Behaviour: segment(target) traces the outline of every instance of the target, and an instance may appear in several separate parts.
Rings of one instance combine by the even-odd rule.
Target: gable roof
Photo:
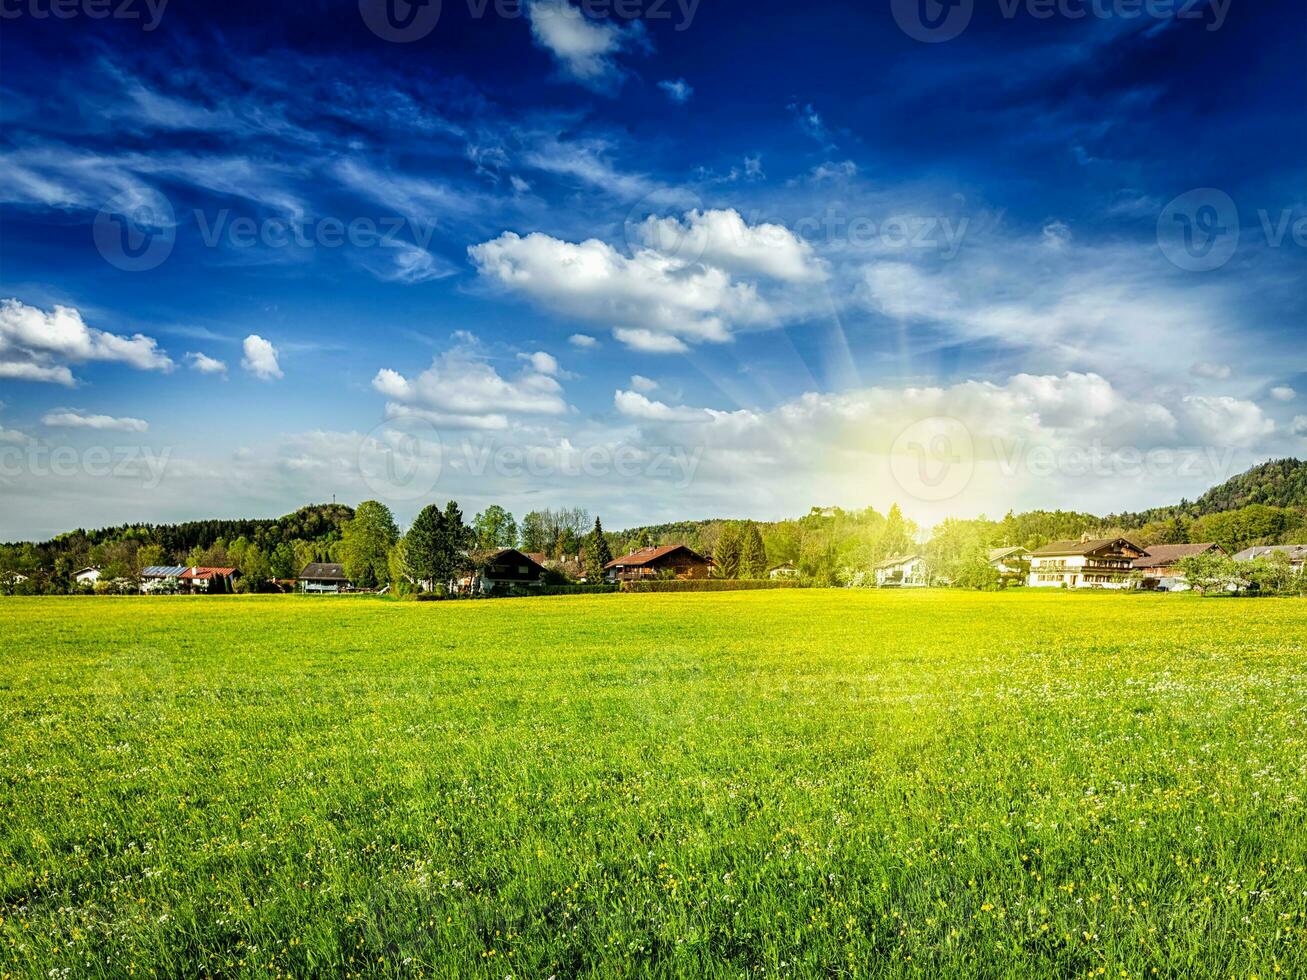
[[[197,580],[211,579],[215,577],[228,577],[237,573],[238,569],[234,567],[207,567],[197,566],[193,568],[187,568],[178,577],[182,579]]]
[[[673,553],[683,550],[693,558],[708,565],[708,560],[683,544],[665,545],[639,549],[606,564],[604,568],[625,567],[637,567],[651,564]]]
[[[1016,553],[1030,554],[1027,548],[1019,546],[1009,546],[989,550],[987,560],[991,562],[1010,556]]]
[[[179,577],[188,570],[188,566],[149,566],[142,569],[141,574],[144,577],[155,577],[162,578]]]
[[[891,567],[899,565],[903,565],[915,560],[925,558],[921,553],[910,553],[910,554],[898,556],[893,556],[878,563],[873,567],[878,569]]]
[[[1153,545],[1146,549],[1145,555],[1136,559],[1132,564],[1137,568],[1145,568],[1160,567],[1170,565],[1182,558],[1205,553],[1211,549],[1221,550],[1218,544],[1212,543],[1199,543],[1197,544],[1177,544]]]
[[[484,567],[507,558],[513,563],[519,564],[523,562],[536,567],[539,573],[544,573],[548,570],[538,561],[529,554],[514,548],[504,548],[489,554],[476,561],[477,566]]]
[[[1279,552],[1287,553],[1292,561],[1302,561],[1307,559],[1307,544],[1285,544],[1283,545],[1253,546],[1239,552],[1233,557],[1237,561],[1246,561],[1269,554]]]
[[[1120,546],[1144,554],[1143,550],[1126,539],[1118,537],[1114,538],[1050,542],[1032,552],[1032,556],[1041,557],[1072,555],[1088,555],[1098,551],[1110,549],[1123,550]]]
[[[302,579],[348,582],[348,579],[340,563],[308,563],[297,578]]]

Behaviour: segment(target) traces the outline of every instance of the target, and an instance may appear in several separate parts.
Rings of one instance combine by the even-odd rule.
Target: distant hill
[[[1139,527],[1149,523],[1179,518],[1194,519],[1253,506],[1307,510],[1307,461],[1286,457],[1257,465],[1208,490],[1194,501],[1182,500],[1177,504],[1154,508],[1145,511],[1109,516],[1106,521],[1128,527]]]

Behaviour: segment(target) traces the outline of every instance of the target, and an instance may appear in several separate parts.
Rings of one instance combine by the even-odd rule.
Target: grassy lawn
[[[0,599],[0,974],[33,977],[152,975],[617,976],[1307,976],[1307,602],[1158,596],[819,591],[617,596],[447,603],[311,598]]]

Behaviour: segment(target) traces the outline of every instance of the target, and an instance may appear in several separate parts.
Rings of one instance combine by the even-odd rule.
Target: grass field
[[[193,975],[578,976],[1307,976],[1307,602],[1154,596],[812,590],[772,593],[612,596],[417,604],[360,598],[0,599],[0,974],[47,977]]]

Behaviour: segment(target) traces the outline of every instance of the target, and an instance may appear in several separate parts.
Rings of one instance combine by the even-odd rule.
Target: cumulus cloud
[[[658,382],[642,375],[636,374],[631,376],[630,381],[630,387],[634,390],[646,394],[650,393],[658,388]]]
[[[614,402],[616,409],[623,415],[631,418],[655,421],[680,422],[706,421],[712,414],[706,410],[682,406],[670,406],[660,401],[650,399],[639,392],[619,389],[615,391]]]
[[[1296,397],[1296,392],[1292,387],[1285,385],[1272,387],[1269,393],[1272,399],[1282,402],[1288,402],[1293,401]]]
[[[647,44],[642,24],[635,20],[627,28],[613,21],[591,20],[577,7],[565,0],[529,0],[526,9],[533,38],[537,45],[549,51],[567,75],[584,84],[595,86],[620,74],[614,57],[624,50],[643,47]]]
[[[227,371],[227,366],[225,362],[200,352],[189,352],[185,355],[191,368],[196,371],[203,374],[216,374],[225,375]]]
[[[119,362],[141,370],[172,370],[174,364],[153,339],[140,334],[122,336],[88,326],[77,309],[58,304],[49,312],[11,298],[0,302],[0,378],[48,382],[71,386],[76,383],[68,364],[95,361]]]
[[[652,217],[627,229],[633,244],[629,255],[596,238],[574,244],[539,232],[521,236],[511,231],[468,249],[479,274],[561,315],[584,319],[612,327],[617,338],[633,349],[648,352],[685,351],[689,344],[727,341],[741,329],[778,324],[783,306],[761,292],[760,282],[795,287],[817,283],[827,278],[827,269],[808,244],[777,224],[748,225],[736,211],[689,211],[681,219]]]
[[[577,333],[569,336],[568,341],[573,347],[584,350],[593,349],[599,346],[597,339],[589,335]]]
[[[663,80],[658,83],[658,87],[674,102],[678,104],[685,104],[693,93],[693,87],[682,78],[672,80]]]
[[[1298,415],[1293,419],[1290,430],[1293,435],[1303,437],[1307,437],[1307,415]]]
[[[131,417],[117,417],[101,414],[86,414],[80,411],[71,409],[58,409],[45,414],[41,420],[45,426],[59,428],[79,428],[105,431],[146,432],[149,427],[145,420]]]
[[[393,369],[381,369],[373,379],[373,388],[388,398],[391,414],[418,413],[441,425],[453,428],[502,429],[507,427],[510,415],[557,416],[569,411],[560,383],[553,375],[559,368],[552,356],[528,355],[524,369],[512,378],[505,378],[469,346],[463,344],[437,356],[427,370],[411,380]]]
[[[542,375],[555,376],[560,373],[560,366],[556,358],[544,351],[539,352],[518,354],[519,359],[526,361],[534,372]]]
[[[242,367],[260,380],[269,381],[282,378],[283,373],[279,366],[278,351],[272,343],[258,335],[252,333],[243,341],[243,352]]]

